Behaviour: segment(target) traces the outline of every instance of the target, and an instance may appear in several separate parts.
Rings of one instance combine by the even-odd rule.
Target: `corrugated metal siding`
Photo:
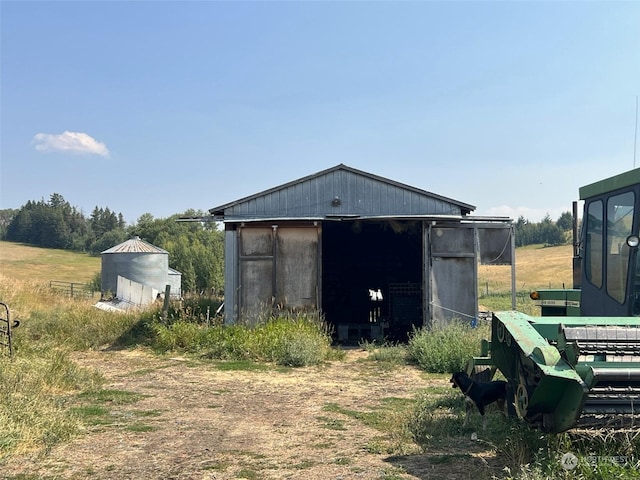
[[[307,177],[298,181],[220,207],[224,212],[225,219],[250,218],[322,218],[326,216],[357,215],[460,215],[475,207],[451,200],[414,188],[367,174],[363,174],[342,165],[315,176]],[[337,198],[341,203],[336,206],[331,203]]]
[[[168,266],[168,255],[155,253],[151,254],[144,252],[128,252],[124,254],[118,254],[102,255],[101,262],[102,267],[101,272],[101,288],[104,293],[106,291],[117,292],[117,277],[121,276],[138,283],[150,286],[162,292],[167,284]]]

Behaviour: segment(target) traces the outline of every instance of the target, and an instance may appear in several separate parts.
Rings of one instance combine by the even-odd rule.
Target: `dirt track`
[[[20,474],[36,478],[153,479],[372,479],[440,479],[477,478],[470,463],[464,468],[437,464],[416,449],[407,456],[394,456],[372,452],[371,445],[379,441],[382,434],[353,418],[325,409],[328,404],[351,410],[366,411],[377,407],[384,398],[413,398],[425,385],[424,377],[417,369],[407,366],[385,370],[363,360],[367,353],[360,350],[349,351],[346,358],[323,366],[289,370],[247,371],[221,371],[206,363],[198,364],[179,358],[161,359],[140,351],[109,351],[80,353],[75,356],[79,364],[99,371],[108,379],[105,388],[141,393],[147,396],[134,404],[113,407],[119,409],[119,419],[139,412],[157,412],[143,420],[150,431],[131,431],[118,425],[102,426],[56,449],[43,459],[33,460],[17,459],[4,466],[4,474],[10,478]]]

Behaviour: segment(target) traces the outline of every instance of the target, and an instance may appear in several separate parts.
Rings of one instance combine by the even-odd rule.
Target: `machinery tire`
[[[529,393],[527,388],[525,384],[521,383],[517,387],[515,394],[515,407],[519,417],[525,419],[527,415],[528,406],[529,400]]]

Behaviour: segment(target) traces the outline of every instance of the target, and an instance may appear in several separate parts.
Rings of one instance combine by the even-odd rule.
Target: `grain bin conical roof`
[[[152,253],[169,254],[166,250],[157,247],[141,239],[137,236],[136,236],[122,243],[101,252],[102,254],[121,253]]]

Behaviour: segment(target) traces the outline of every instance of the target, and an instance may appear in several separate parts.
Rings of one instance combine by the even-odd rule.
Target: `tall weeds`
[[[162,351],[178,351],[203,354],[203,356],[214,359],[266,361],[282,365],[297,367],[317,364],[326,359],[331,349],[331,336],[326,326],[317,314],[295,314],[280,312],[253,326],[241,325],[226,326],[218,324],[209,327],[182,319],[169,324],[158,322],[151,324],[155,335],[152,341],[153,348]]]
[[[490,337],[489,325],[484,325],[474,328],[466,324],[455,321],[447,325],[429,328],[425,327],[411,332],[407,347],[409,358],[425,370],[432,373],[450,373],[464,370],[467,361],[480,353],[481,340]]]

